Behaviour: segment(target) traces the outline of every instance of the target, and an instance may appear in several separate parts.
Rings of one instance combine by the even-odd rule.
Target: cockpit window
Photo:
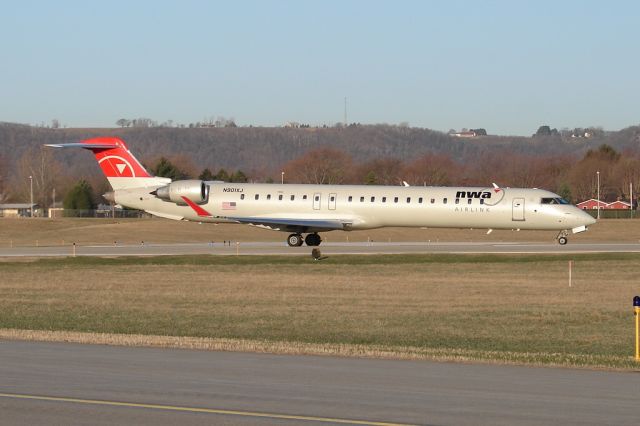
[[[542,198],[541,200],[541,204],[570,204],[568,201],[562,198],[558,197],[554,198]]]

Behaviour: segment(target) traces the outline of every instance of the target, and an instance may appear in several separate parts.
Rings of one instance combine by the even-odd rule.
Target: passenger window
[[[240,199],[243,200],[244,200],[245,195],[243,194],[241,194]]]
[[[364,198],[362,195],[360,198],[360,202],[364,202]]]
[[[291,201],[294,201],[295,197],[295,195],[291,195],[290,197]]]
[[[267,200],[270,200],[271,198],[271,194],[267,194]]]
[[[419,197],[418,202],[420,204],[424,203],[423,202],[423,198],[421,197]]]
[[[448,199],[447,198],[443,198],[443,204],[447,204]]]
[[[459,204],[460,200],[461,199],[457,198],[455,200],[455,204]]]
[[[468,204],[472,204],[472,200],[470,197],[468,200]]]
[[[484,199],[480,199],[480,204],[483,205],[485,200]]]
[[[320,196],[316,195],[314,198],[315,201],[319,201],[320,200]]]
[[[375,198],[373,195],[370,199],[370,200],[372,203],[375,202]]]
[[[279,200],[282,200],[283,199],[283,195],[281,193],[278,197]]]
[[[305,195],[307,194],[303,195],[303,200],[307,200],[307,195]]]
[[[382,197],[382,202],[385,203],[386,203],[386,197]]]
[[[348,202],[352,202],[353,197],[351,196],[348,197]]]
[[[430,201],[432,205],[433,204],[435,203],[435,199],[433,198],[432,197]]]
[[[331,196],[330,199],[331,202],[334,202],[335,200],[335,196]]]
[[[398,197],[394,197],[394,203],[397,203],[398,201]]]
[[[409,203],[411,202],[411,197],[407,197],[406,202]]]
[[[255,194],[255,198],[254,196],[255,200],[257,200],[259,199],[259,194]]]

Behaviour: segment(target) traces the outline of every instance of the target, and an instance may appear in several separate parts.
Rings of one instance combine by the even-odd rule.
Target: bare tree
[[[426,154],[409,163],[404,169],[403,174],[404,180],[414,185],[444,186],[450,184],[456,177],[460,168],[448,155],[436,154]]]
[[[310,151],[297,159],[291,161],[283,167],[288,182],[295,183],[328,184],[338,184],[346,182],[353,163],[351,157],[343,151],[325,147]]]
[[[53,156],[52,150],[41,146],[32,146],[23,154],[18,163],[18,172],[15,177],[14,182],[15,187],[18,188],[22,199],[27,201],[30,191],[30,181],[29,176],[31,176],[33,181],[33,188],[34,202],[47,209],[51,204],[51,199],[52,189],[54,188],[63,169],[61,165]]]
[[[356,178],[355,183],[371,183],[383,185],[396,185],[400,183],[403,178],[403,162],[397,158],[378,158],[364,163],[356,167]]]
[[[10,196],[9,191],[9,186],[7,181],[7,177],[8,169],[6,160],[4,156],[0,155],[0,203],[4,203],[8,200]]]

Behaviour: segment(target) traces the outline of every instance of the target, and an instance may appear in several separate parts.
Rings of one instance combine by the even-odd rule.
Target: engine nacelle
[[[197,204],[203,204],[207,202],[209,197],[209,187],[204,181],[196,180],[184,180],[173,182],[150,193],[161,199],[179,204],[186,204],[183,198],[184,197]]]

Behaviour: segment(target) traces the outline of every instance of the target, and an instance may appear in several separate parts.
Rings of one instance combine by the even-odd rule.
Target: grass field
[[[448,255],[334,256],[320,263],[298,257],[220,257],[216,256],[106,259],[92,258],[47,259],[33,262],[7,261],[0,264],[0,337],[20,336],[12,330],[40,330],[139,335],[138,344],[153,344],[158,339],[168,345],[172,338],[143,336],[174,336],[177,340],[197,338],[191,347],[204,347],[367,356],[384,356],[634,369],[632,297],[640,291],[636,276],[640,255],[628,254],[556,256],[454,256]],[[568,288],[568,259],[574,259],[573,286]]]
[[[100,219],[64,218],[56,219],[24,218],[20,219],[0,218],[0,246],[70,245],[74,242],[80,245],[97,244],[112,244],[113,242],[137,244],[141,241],[152,243],[201,242],[230,240],[237,241],[274,241],[283,242],[287,234],[243,225],[227,224],[216,225],[174,221],[162,219]],[[337,231],[323,233],[322,238],[329,242],[364,241],[426,241],[493,242],[522,241],[553,242],[558,232],[552,231],[527,231],[495,230],[491,235],[486,235],[486,230],[478,229],[427,229],[405,228],[385,228],[376,230],[347,232]],[[587,232],[570,236],[570,242],[640,242],[640,220],[608,219],[591,226]]]

